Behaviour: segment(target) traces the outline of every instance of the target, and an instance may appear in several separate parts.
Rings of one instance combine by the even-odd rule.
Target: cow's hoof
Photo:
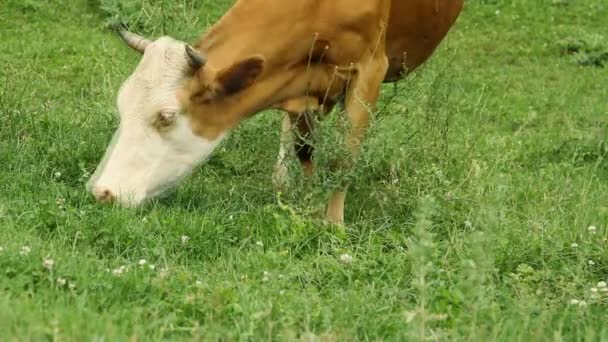
[[[336,236],[341,236],[345,237],[347,227],[346,226],[343,219],[341,220],[337,220],[334,218],[330,218],[326,215],[323,221],[323,225],[325,229],[334,233],[338,235]]]

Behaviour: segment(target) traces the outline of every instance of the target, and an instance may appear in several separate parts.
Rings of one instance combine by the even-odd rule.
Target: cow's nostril
[[[109,189],[105,188],[96,188],[94,192],[96,199],[101,202],[114,202],[116,199],[116,197]]]

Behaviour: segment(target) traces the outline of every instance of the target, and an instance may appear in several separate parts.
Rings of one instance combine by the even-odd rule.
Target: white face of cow
[[[145,200],[158,194],[184,177],[199,163],[206,159],[225,136],[221,135],[214,140],[208,140],[195,134],[192,128],[191,119],[181,106],[177,96],[179,89],[193,67],[193,62],[205,63],[186,53],[186,44],[168,37],[164,37],[152,42],[139,37],[134,43],[132,36],[123,37],[129,45],[143,53],[143,58],[133,73],[124,83],[119,91],[117,103],[120,116],[120,123],[111,143],[88,185],[99,201],[116,201],[125,206],[136,206]]]

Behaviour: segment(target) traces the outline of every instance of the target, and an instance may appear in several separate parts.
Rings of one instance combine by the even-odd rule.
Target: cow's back
[[[378,35],[383,29],[378,23],[387,19],[385,50],[390,63],[385,81],[393,81],[402,77],[404,70],[412,71],[429,58],[456,20],[463,6],[463,0],[293,0],[287,1],[271,0],[239,0],[200,40],[196,47],[206,54],[210,63],[219,69],[227,67],[232,61],[256,54],[264,56],[269,70],[293,70],[300,65],[306,65],[317,57],[322,56],[322,60],[329,65],[347,65],[361,59],[366,52],[379,46]],[[324,51],[325,43],[329,49]]]
[[[428,59],[443,39],[456,20],[463,6],[463,0],[392,0],[389,26],[387,32],[387,55],[389,59],[389,69],[386,77],[386,81],[393,81],[401,78],[404,73],[414,70]]]

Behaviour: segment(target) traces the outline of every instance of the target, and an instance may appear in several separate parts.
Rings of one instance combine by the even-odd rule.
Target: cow
[[[281,142],[292,130],[296,131],[295,152],[306,174],[311,175],[314,169],[312,151],[308,138],[313,130],[312,115],[321,118],[330,113],[336,104],[343,104],[348,128],[344,135],[345,146],[352,156],[357,156],[369,124],[370,113],[377,101],[382,83],[398,81],[425,62],[432,54],[454,24],[463,7],[463,0],[239,0],[193,45],[165,36],[153,41],[125,30],[119,30],[120,37],[132,48],[143,55],[134,72],[122,85],[117,95],[117,105],[120,116],[119,126],[101,162],[88,183],[88,188],[100,202],[117,202],[127,207],[134,207],[159,194],[185,177],[199,164],[206,160],[231,130],[244,120],[266,109],[280,109],[284,113]],[[325,217],[330,223],[343,224],[347,183],[343,188],[330,193]],[[282,172],[280,165],[285,152],[282,147],[275,175]],[[354,167],[351,162],[337,163],[342,168]]]

